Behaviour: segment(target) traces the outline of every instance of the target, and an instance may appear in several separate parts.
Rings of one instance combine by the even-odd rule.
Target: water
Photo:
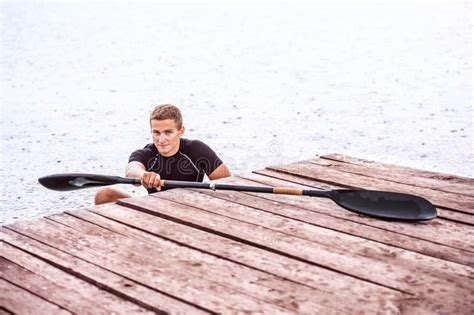
[[[243,4],[176,5],[141,3],[40,3],[2,2],[2,57],[1,61],[2,99],[2,164],[1,224],[37,217],[65,210],[91,206],[94,189],[65,193],[46,190],[37,183],[37,177],[55,173],[80,172],[122,175],[130,152],[149,143],[148,112],[155,104],[172,103],[179,105],[185,117],[186,137],[204,141],[214,148],[236,176],[269,165],[297,161],[332,152],[464,176],[473,177],[472,26],[472,4],[427,3],[409,4],[299,4],[295,5]],[[137,195],[145,193],[138,187],[121,187]]]

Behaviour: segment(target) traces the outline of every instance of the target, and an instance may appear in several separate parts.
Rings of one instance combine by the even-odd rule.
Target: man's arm
[[[136,161],[132,161],[127,164],[125,171],[125,177],[140,178],[142,182],[142,185],[146,188],[151,188],[155,187],[158,191],[162,188],[159,186],[160,180],[160,175],[156,173],[152,172],[147,172],[145,166],[140,162]]]
[[[229,177],[231,176],[231,173],[227,166],[223,163],[218,167],[208,176],[210,180],[215,180],[220,178]]]
[[[136,161],[132,161],[127,164],[125,171],[125,176],[127,177],[138,178],[142,178],[144,172],[146,172],[145,166],[140,162]]]

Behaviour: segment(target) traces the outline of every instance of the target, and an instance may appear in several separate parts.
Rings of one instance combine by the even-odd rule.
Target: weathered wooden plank
[[[78,278],[93,284],[122,298],[133,302],[156,313],[191,313],[195,314],[204,313],[203,310],[144,286],[137,282],[127,278],[118,275],[94,264],[90,264],[83,260],[72,255],[49,246],[5,228],[0,228],[0,237],[5,243],[10,244],[55,266],[65,271]]]
[[[462,275],[466,275],[465,270],[471,271],[473,269],[446,262],[445,261],[408,251],[388,245],[343,233],[297,220],[294,220],[286,216],[276,216],[272,213],[258,209],[253,205],[250,207],[241,203],[237,203],[227,200],[223,200],[215,202],[215,197],[223,192],[216,192],[212,196],[195,192],[186,192],[185,198],[182,198],[183,194],[181,190],[173,190],[165,194],[161,194],[160,198],[188,205],[220,215],[228,217],[290,235],[340,250],[348,255],[354,254],[362,256],[374,258],[378,261],[383,261],[389,260],[391,265],[393,263],[403,268],[412,268],[423,262],[428,266],[423,270],[428,271],[432,268],[437,271],[441,268],[449,274],[453,274],[458,272]],[[439,270],[436,277],[441,277]],[[376,262],[372,262],[371,266],[375,266]],[[211,203],[214,207],[208,207]]]
[[[314,296],[322,292],[269,274],[212,256],[155,236],[148,244],[155,248],[159,248],[160,254],[159,259],[163,266],[174,265],[168,272],[173,273],[173,270],[180,270],[180,273],[185,273],[181,270],[193,270],[189,273],[189,279],[194,282],[196,277],[208,279],[213,282],[250,295],[262,300],[291,310],[305,313],[314,311],[335,312],[314,302]],[[114,235],[117,231],[100,228],[94,223],[75,218],[67,215],[60,214],[49,217],[55,221],[61,223],[88,235],[95,235],[96,233],[102,237]],[[128,243],[133,247],[140,250],[140,243],[129,237],[131,232],[134,236],[144,233],[136,230],[132,232],[130,228],[109,220],[108,225],[113,227],[122,235],[127,236],[120,241],[121,245]],[[152,252],[148,251],[146,256],[153,256]],[[162,268],[163,273],[169,269]]]
[[[68,307],[69,301],[62,299],[58,304],[57,297],[55,295],[57,291],[54,284],[42,277],[10,261],[0,257],[0,277],[21,288],[23,288],[29,292],[34,294],[40,298],[57,306],[60,305],[65,310],[70,312],[71,311]],[[23,301],[23,303],[28,303],[28,301]],[[1,294],[5,294],[3,291]],[[52,299],[56,301],[51,301]]]
[[[8,315],[13,314],[13,313],[2,307],[1,303],[0,306],[0,315]]]
[[[100,304],[101,296],[91,302],[92,295],[88,288],[122,300],[133,310],[136,304],[151,311],[176,313],[217,312],[320,313],[441,313],[472,314],[474,310],[472,283],[474,279],[473,259],[474,247],[472,226],[474,222],[473,208],[462,208],[474,202],[470,179],[451,177],[438,177],[406,169],[395,169],[395,176],[383,165],[370,166],[360,162],[340,161],[330,157],[299,163],[306,168],[300,173],[290,170],[298,163],[288,166],[288,170],[263,170],[264,176],[252,174],[245,179],[226,179],[222,181],[254,184],[259,183],[288,186],[288,182],[326,187],[336,185],[398,191],[393,188],[421,190],[443,204],[438,208],[440,215],[437,220],[419,223],[391,222],[373,219],[342,210],[331,201],[326,199],[265,194],[192,190],[174,190],[140,198],[122,200],[119,205],[107,205],[88,211],[71,212],[27,223],[18,223],[0,231],[0,280],[14,288],[10,302],[27,293],[61,310],[88,313],[66,299],[73,296],[79,299],[84,296],[88,304]],[[180,305],[162,307],[152,296]],[[2,289],[0,299],[0,313],[11,311],[4,302]],[[59,297],[43,295],[44,287]],[[402,174],[413,177],[403,182]],[[81,285],[68,288],[71,283]]]
[[[261,197],[286,204],[290,206],[294,206],[316,212],[343,219],[349,222],[356,222],[366,226],[370,226],[398,234],[416,238],[426,241],[447,246],[465,251],[474,252],[474,245],[472,241],[474,234],[472,227],[460,223],[437,219],[429,221],[408,223],[393,221],[386,221],[372,218],[354,213],[341,208],[330,200],[321,198],[299,197],[268,194],[264,195],[260,194]],[[280,186],[286,182],[273,177],[270,177],[259,174],[246,174],[245,178],[261,184],[273,186]],[[472,266],[472,260],[468,259],[467,264]],[[275,175],[273,171],[264,171],[263,175],[270,172]],[[293,185],[296,187],[305,187],[295,184]]]
[[[460,199],[458,195],[451,193],[443,192],[427,188],[419,187],[415,187],[406,184],[398,183],[376,178],[367,177],[349,173],[342,172],[311,163],[305,162],[299,162],[286,165],[274,166],[267,167],[267,169],[273,170],[279,172],[285,172],[307,178],[334,184],[360,188],[388,190],[398,192],[402,192],[415,194],[430,200],[433,204],[464,213],[474,214],[474,197],[464,196]]]
[[[324,183],[314,179],[310,179],[299,176],[286,173],[279,172],[267,169],[255,171],[252,173],[264,176],[268,178],[273,178],[280,181],[280,185],[298,184],[304,185],[310,188],[335,189],[345,188],[344,187],[333,184]],[[438,219],[446,219],[457,222],[470,225],[474,225],[474,216],[470,214],[458,212],[439,207],[437,207],[438,213]],[[252,175],[249,174],[245,174],[244,178]],[[269,185],[275,185],[274,183]]]
[[[3,278],[21,287],[25,288],[29,291],[54,304],[58,305],[67,310],[74,313],[89,314],[109,314],[110,312],[143,313],[153,314],[154,313],[120,298],[96,287],[64,272],[49,264],[10,245],[3,243],[1,253],[6,259],[0,257],[0,273]]]
[[[248,193],[225,191],[214,192],[207,190],[195,190],[202,193],[227,200],[244,205],[249,205],[253,208],[326,228],[352,235],[363,237],[363,238],[409,250],[435,257],[467,265],[474,266],[474,252],[469,251],[444,245],[431,240],[426,240],[401,234],[396,231],[396,223],[393,224],[394,232],[364,224],[363,222],[356,222],[342,218],[332,216],[325,213],[328,209],[327,205],[318,203],[318,199],[292,196],[287,196],[286,199],[299,199],[298,201],[305,206],[309,203],[313,204],[312,207],[316,209],[321,209],[320,213],[295,205],[291,205],[284,202],[284,198],[272,198],[275,196],[271,194]],[[245,185],[254,185],[257,183],[241,178],[233,178],[225,181],[231,183]],[[443,235],[433,234],[437,237],[444,241]],[[250,177],[259,178],[258,175],[249,175]],[[454,238],[455,243],[460,241]]]
[[[378,178],[401,183],[408,184],[414,186],[423,187],[446,192],[474,197],[474,179],[440,173],[425,171],[413,168],[394,165],[360,159],[338,154],[331,154],[322,156],[318,159],[311,159],[309,162],[346,172],[365,176]]]
[[[396,172],[403,172],[407,171],[412,172],[412,171],[417,173],[416,176],[420,177],[424,177],[430,179],[435,179],[443,182],[447,182],[451,184],[460,184],[468,186],[474,185],[474,179],[457,175],[443,173],[416,168],[386,163],[359,158],[349,156],[335,153],[331,154],[326,154],[319,157],[321,158],[331,160],[339,161],[356,165],[361,165],[369,167],[384,169],[392,169]]]
[[[116,205],[108,204],[96,208],[93,213],[86,211],[67,212],[71,215],[126,235],[131,236],[136,239],[153,243],[155,239],[153,235],[169,239],[176,242],[255,269],[263,271],[318,290],[312,297],[315,302],[350,313],[354,313],[363,310],[369,312],[400,313],[399,305],[410,296],[382,287],[296,260],[223,237],[144,213]],[[103,216],[123,223],[136,229],[132,229],[122,225],[111,224],[111,220],[106,220]],[[148,233],[139,232],[136,228],[148,232]]]
[[[24,289],[0,277],[0,305],[13,313],[24,314],[73,314],[66,310],[62,309],[56,305],[51,303]]]
[[[240,291],[207,279],[202,276],[213,277],[214,270],[208,267],[213,260],[202,262],[196,261],[196,257],[189,258],[178,252],[170,254],[165,249],[142,242],[136,242],[122,235],[101,229],[97,227],[86,234],[46,219],[36,220],[34,230],[30,225],[19,222],[8,227],[32,238],[37,238],[43,242],[95,264],[173,296],[179,297],[194,304],[217,312],[230,311],[256,311],[276,313],[289,313],[290,309],[281,307],[278,305],[292,306],[287,304],[298,298],[266,302],[246,294],[254,290],[253,283],[245,283]],[[257,284],[265,283],[266,277],[253,277],[256,286],[263,290],[263,286]],[[293,308],[299,306],[303,308],[309,304],[316,309],[330,310],[323,308],[316,308],[315,303],[301,301],[301,303],[293,306]],[[232,277],[231,272],[227,278],[228,282]],[[268,291],[275,290],[269,287]]]
[[[437,268],[420,264],[413,266],[399,266],[386,262],[376,260],[372,257],[374,253],[369,252],[363,256],[350,253],[280,232],[220,215],[215,213],[183,205],[179,207],[173,202],[163,199],[169,192],[153,195],[160,198],[159,202],[151,200],[151,196],[122,200],[121,203],[145,212],[208,231],[274,252],[348,274],[355,277],[414,294],[424,299],[418,302],[419,307],[426,298],[432,306],[439,307],[442,311],[453,312],[463,309],[474,309],[473,301],[469,299],[470,291],[466,283],[466,278],[472,278],[472,268],[428,257],[419,259],[434,263]],[[453,295],[452,300],[441,302],[440,298],[448,289]],[[210,203],[208,210],[218,206]],[[409,256],[414,254],[406,251],[403,255]],[[390,256],[390,253],[379,253],[378,255]]]

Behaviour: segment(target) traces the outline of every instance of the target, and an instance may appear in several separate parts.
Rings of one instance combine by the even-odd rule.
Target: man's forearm
[[[131,162],[127,165],[125,173],[126,177],[139,178],[141,179],[141,183],[145,188],[149,189],[155,187],[159,192],[161,183],[160,179],[160,175],[156,173],[147,171],[142,163],[133,161],[135,162]]]
[[[143,164],[139,162],[131,162],[126,166],[125,175],[127,177],[138,178],[142,178],[143,174],[146,172],[145,168]]]

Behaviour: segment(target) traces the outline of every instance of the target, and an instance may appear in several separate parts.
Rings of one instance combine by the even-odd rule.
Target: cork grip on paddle
[[[274,188],[273,189],[273,193],[278,194],[297,195],[303,195],[303,191],[302,189],[283,187],[276,187]]]

